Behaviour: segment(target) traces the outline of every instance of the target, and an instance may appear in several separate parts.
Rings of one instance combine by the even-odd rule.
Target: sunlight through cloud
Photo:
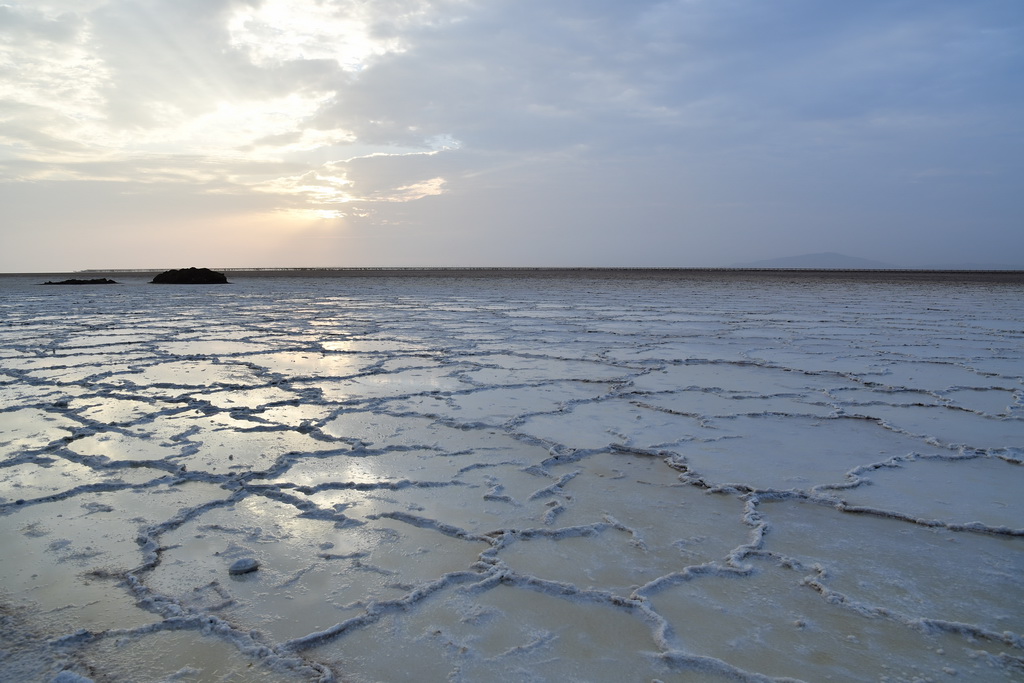
[[[345,203],[355,199],[345,188],[351,186],[353,182],[342,176],[322,175],[314,170],[299,176],[278,178],[263,184],[255,188],[266,192],[304,197],[309,201],[317,203]]]
[[[371,18],[358,7],[338,7],[334,5],[309,2],[297,3],[286,0],[270,0],[256,8],[240,8],[230,19],[228,29],[232,46],[246,50],[254,64],[261,66],[295,60],[333,59],[346,71],[361,71],[373,57],[404,50],[402,42],[395,38],[384,40],[371,36]]]
[[[216,108],[201,116],[182,121],[180,125],[167,131],[168,138],[189,140],[192,145],[208,148],[236,149],[279,135],[296,134],[290,142],[280,146],[286,149],[310,149],[351,139],[351,134],[340,130],[324,131],[309,130],[299,134],[305,120],[314,115],[332,95],[321,93],[292,93],[285,97],[259,101],[235,102],[226,101],[218,104]],[[269,152],[277,152],[278,147],[268,147]],[[250,148],[244,150],[251,153]]]

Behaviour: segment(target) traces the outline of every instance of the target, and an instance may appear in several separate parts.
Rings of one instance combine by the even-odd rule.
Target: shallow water
[[[824,681],[1024,680],[1024,285],[977,282],[808,278],[496,273],[488,277],[238,277],[227,287],[157,287],[129,274],[118,287],[37,287],[35,278],[0,277],[0,607],[0,679],[47,681],[65,668],[97,681],[398,681],[407,680]],[[242,557],[259,561],[258,571],[232,576],[227,569]]]

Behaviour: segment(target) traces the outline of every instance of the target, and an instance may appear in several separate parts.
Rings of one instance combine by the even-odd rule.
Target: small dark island
[[[48,281],[41,284],[46,285],[99,285],[120,284],[112,279],[105,278],[83,279],[77,279],[73,278],[60,281]]]
[[[205,268],[201,268],[189,267],[191,268],[177,269],[166,271],[155,276],[150,283],[161,284],[228,284],[228,280],[224,274]]]

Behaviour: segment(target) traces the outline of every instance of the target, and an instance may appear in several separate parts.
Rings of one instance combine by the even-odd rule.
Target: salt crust
[[[180,292],[126,285],[82,296],[3,283],[0,380],[0,523],[28,552],[0,558],[7,618],[2,627],[11,663],[23,650],[56,681],[143,675],[127,652],[159,642],[167,660],[145,676],[258,675],[260,680],[402,679],[410,674],[471,681],[498,667],[527,680],[612,677],[618,665],[645,679],[775,681],[847,678],[918,680],[961,673],[973,680],[1005,680],[1024,665],[1021,565],[1024,516],[1019,494],[1024,438],[1024,293],[1018,287],[885,283],[706,283],[599,279],[565,284],[498,277],[474,282],[379,278],[350,282],[281,279],[238,283],[229,291]],[[199,657],[194,640],[157,640],[175,632],[227,646],[235,655]],[[134,603],[133,614],[102,609],[118,593]],[[686,615],[704,614],[708,638],[693,629]],[[35,615],[17,605],[25,601],[55,606]],[[257,556],[259,571],[231,571]]]

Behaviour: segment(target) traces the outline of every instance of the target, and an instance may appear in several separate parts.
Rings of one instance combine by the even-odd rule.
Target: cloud
[[[435,177],[408,185],[398,187],[395,192],[385,196],[383,201],[396,202],[406,202],[418,200],[431,196],[437,196],[444,193],[446,180],[440,177]]]
[[[327,163],[314,170],[295,176],[274,178],[253,187],[258,191],[274,194],[286,199],[292,211],[303,206],[321,216],[339,215],[335,212],[365,216],[372,215],[373,206],[383,203],[402,203],[445,194],[446,179],[440,176],[430,177],[424,175],[436,169],[429,159],[440,152],[432,152],[405,154],[388,154],[380,153]],[[355,205],[342,211],[337,205]]]
[[[351,181],[342,175],[327,175],[318,171],[310,171],[298,176],[276,178],[255,187],[256,189],[273,194],[298,196],[310,204],[317,206],[352,202],[355,198],[350,192]]]
[[[17,9],[9,5],[0,5],[0,30],[7,45],[31,45],[43,42],[54,46],[65,45],[74,41],[80,29],[80,18],[73,13],[46,11],[45,5],[22,9]]]
[[[251,63],[262,67],[273,66],[286,62],[325,59],[333,60],[342,70],[357,72],[363,70],[375,57],[404,50],[403,41],[397,36],[379,37],[372,34],[370,24],[373,17],[373,9],[365,4],[349,3],[298,4],[285,0],[267,0],[256,6],[238,6],[229,17],[227,26],[230,47],[246,52]]]

